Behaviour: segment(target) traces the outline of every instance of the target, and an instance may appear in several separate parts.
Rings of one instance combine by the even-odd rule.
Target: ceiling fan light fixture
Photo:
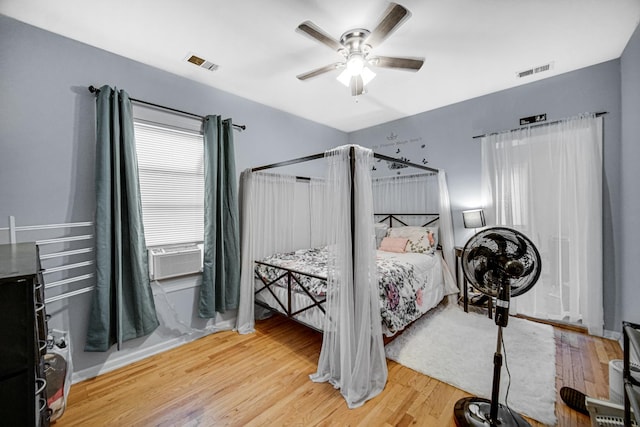
[[[364,67],[361,74],[363,81],[363,86],[366,86],[376,75],[377,74],[367,67]]]
[[[349,57],[345,68],[349,71],[351,76],[355,76],[361,74],[365,66],[365,61],[361,53],[352,53]]]
[[[352,76],[350,71],[349,70],[345,68],[337,77],[336,79],[345,86],[349,87],[351,79]]]
[[[346,67],[337,77],[336,79],[346,87],[350,87],[351,79],[354,76]],[[372,70],[367,67],[364,67],[359,75],[363,78],[362,79],[363,86],[366,86],[376,75]]]

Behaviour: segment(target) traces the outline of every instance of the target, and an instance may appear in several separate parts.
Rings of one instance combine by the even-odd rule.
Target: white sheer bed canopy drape
[[[295,208],[292,196],[296,180],[294,176],[257,172],[246,170],[241,173],[240,183],[241,191],[241,274],[240,297],[236,326],[239,333],[249,333],[254,332],[254,262],[274,253],[284,252],[292,250],[293,242],[293,223]]]
[[[327,311],[325,318],[323,342],[317,372],[310,377],[317,382],[329,382],[340,390],[350,408],[361,406],[364,402],[380,393],[386,384],[387,370],[382,335],[375,255],[375,239],[373,223],[373,208],[371,182],[372,151],[361,147],[343,146],[326,153],[328,168],[326,204],[332,207],[332,214],[327,217],[326,240],[329,249],[328,272]],[[355,155],[355,172],[353,178],[353,195],[350,159],[351,155]],[[354,210],[352,219],[351,203],[352,196]]]
[[[401,213],[437,213],[440,219],[432,225],[439,228],[439,238],[444,260],[443,271],[445,283],[445,293],[449,295],[458,294],[459,290],[452,272],[455,268],[455,262],[453,228],[448,190],[445,172],[441,169],[436,172],[378,178],[372,180],[374,212],[380,214],[393,213],[401,219],[410,221],[412,219],[403,217]],[[429,219],[426,215],[414,217],[415,225],[423,223]]]
[[[325,212],[326,208],[325,198],[326,186],[325,180],[319,178],[311,177],[309,184],[309,202],[310,224],[312,225],[310,228],[310,247],[318,247],[326,244],[326,229],[327,225]]]
[[[439,190],[437,177],[435,171],[415,174],[376,178],[372,180],[374,210],[376,214],[393,213],[401,213],[397,210],[402,208],[402,212],[409,213],[437,213],[439,209]],[[422,217],[418,220],[422,221]]]
[[[340,389],[349,407],[358,407],[382,391],[386,382],[387,372],[381,326],[376,264],[372,183],[371,174],[373,154],[371,150],[357,146],[343,146],[326,152],[327,176],[322,180],[311,178],[308,201],[312,228],[309,234],[310,246],[328,245],[329,251],[328,288],[323,342],[317,372],[311,377],[315,381],[327,381]],[[241,226],[242,264],[240,306],[238,310],[237,330],[241,333],[254,332],[254,261],[279,251],[293,250],[286,229],[293,221],[292,214],[297,210],[290,195],[296,178],[248,171],[242,173],[241,184],[242,222]],[[454,265],[452,222],[444,172],[440,170],[437,181],[440,196],[432,200],[440,217],[440,240],[444,251],[446,294],[457,293],[458,289],[446,264]],[[354,241],[351,240],[351,200],[350,153],[355,152],[354,199]],[[276,242],[264,242],[273,238]]]

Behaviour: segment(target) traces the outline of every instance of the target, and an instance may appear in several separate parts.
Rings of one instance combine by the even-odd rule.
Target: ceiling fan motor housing
[[[358,52],[362,52],[364,54],[370,52],[371,47],[363,42],[369,37],[370,31],[365,29],[359,28],[361,29],[354,29],[346,32],[342,35],[340,39],[340,43],[344,46],[348,53]]]

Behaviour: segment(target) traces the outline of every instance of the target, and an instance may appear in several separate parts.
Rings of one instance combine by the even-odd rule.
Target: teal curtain
[[[103,85],[97,97],[96,187],[95,241],[96,251],[96,285],[91,306],[85,351],[106,351],[114,344],[118,343],[118,350],[124,341],[150,334],[159,326],[149,280],[148,265],[143,226],[131,103],[126,93]]]
[[[204,125],[205,218],[204,223],[204,259],[198,311],[198,315],[203,318],[214,318],[217,312],[223,313],[227,310],[237,308],[239,299],[240,274],[239,223],[234,147],[233,142],[233,126],[230,119],[222,120],[220,116],[206,116]]]

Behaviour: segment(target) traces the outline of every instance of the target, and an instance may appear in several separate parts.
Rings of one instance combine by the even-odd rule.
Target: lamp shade
[[[483,209],[474,209],[472,210],[467,210],[462,212],[463,216],[464,228],[478,228],[483,227],[486,225],[484,213]]]
[[[365,87],[376,75],[372,70],[367,67],[363,67],[362,70],[355,74],[352,74],[349,68],[345,68],[337,77],[336,79],[340,82],[346,87],[350,87],[352,76],[359,74],[362,78],[362,83]]]

